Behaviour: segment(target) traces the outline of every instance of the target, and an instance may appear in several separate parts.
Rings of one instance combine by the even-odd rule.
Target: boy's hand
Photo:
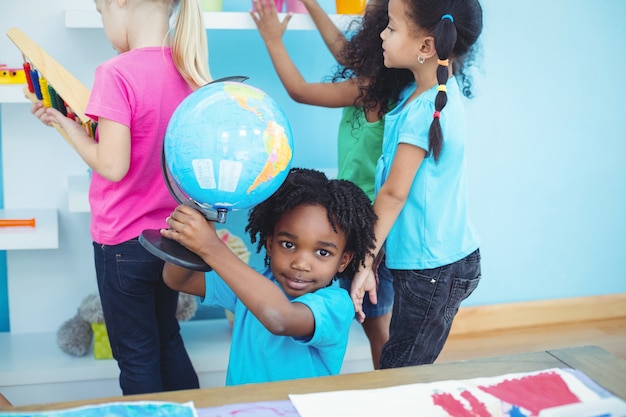
[[[293,14],[288,13],[282,22],[279,21],[275,5],[274,0],[254,0],[255,11],[250,11],[250,14],[254,21],[265,43],[281,39]]]
[[[204,258],[204,254],[210,250],[211,245],[217,241],[221,242],[215,231],[215,226],[213,222],[209,221],[198,211],[186,205],[183,204],[178,206],[166,220],[170,229],[161,229],[161,235],[169,239],[174,240],[193,252]]]

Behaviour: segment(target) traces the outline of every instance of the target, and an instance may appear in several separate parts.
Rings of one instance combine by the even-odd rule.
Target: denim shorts
[[[383,348],[381,356],[381,368],[393,368],[433,363],[441,351],[448,337],[452,323],[462,301],[466,299],[477,287],[481,278],[480,253],[478,249],[464,258],[451,264],[429,270],[392,270],[395,297],[390,327],[390,338]]]
[[[367,318],[368,317],[379,317],[391,311],[394,299],[393,278],[391,272],[385,265],[383,260],[378,269],[378,277],[379,281],[377,291],[377,304],[372,304],[369,299],[369,296],[366,294],[363,301],[363,310]],[[350,279],[344,278],[339,280],[340,286],[348,291],[350,291],[352,280]]]

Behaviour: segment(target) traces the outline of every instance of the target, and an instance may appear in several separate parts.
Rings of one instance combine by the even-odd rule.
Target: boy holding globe
[[[203,297],[203,304],[222,306],[234,312],[233,336],[226,385],[234,385],[338,374],[345,354],[350,326],[354,316],[353,304],[347,292],[331,283],[338,274],[352,275],[371,253],[373,245],[373,227],[376,219],[370,201],[362,190],[349,181],[328,179],[323,173],[313,170],[293,168],[277,192],[251,210],[246,228],[253,243],[258,242],[257,250],[266,249],[266,269],[257,272],[238,258],[216,234],[214,223],[208,221],[197,211],[185,205],[178,206],[167,220],[170,229],[160,231],[163,236],[176,241],[202,257],[214,270],[207,273],[189,270],[166,262],[163,281],[173,289]]]

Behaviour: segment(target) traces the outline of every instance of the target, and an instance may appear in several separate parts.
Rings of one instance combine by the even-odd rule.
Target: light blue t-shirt
[[[478,248],[480,240],[470,220],[468,210],[466,161],[465,151],[466,137],[465,118],[461,94],[456,80],[453,76],[447,83],[447,104],[442,111],[440,119],[443,135],[443,147],[437,164],[431,154],[427,154],[414,179],[407,201],[386,240],[386,264],[391,269],[415,270],[439,267],[458,261]],[[417,87],[413,83],[403,91],[399,105],[386,115],[382,155],[377,165],[376,182],[377,192],[387,178],[399,143],[406,143],[417,146],[428,151],[428,132],[433,119],[434,103],[437,92],[436,86],[406,104],[407,100]]]
[[[206,291],[202,304],[222,306],[234,312],[234,320],[230,355],[227,373],[226,385],[234,385],[333,375],[340,372],[347,345],[350,327],[354,317],[354,307],[347,291],[337,286],[326,287],[290,300],[308,305],[315,318],[315,331],[311,339],[298,339],[287,336],[279,336],[271,334],[237,297],[227,284],[213,271],[205,273]],[[260,272],[280,288],[269,269]]]

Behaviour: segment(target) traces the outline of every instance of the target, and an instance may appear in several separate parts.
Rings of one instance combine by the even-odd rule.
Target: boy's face
[[[270,257],[270,267],[275,277],[287,294],[293,298],[311,292],[328,285],[336,274],[344,270],[352,259],[352,254],[345,252],[346,240],[343,231],[334,232],[328,220],[326,209],[318,205],[302,205],[284,214],[275,226],[273,235],[267,238],[266,247],[267,253]]]

